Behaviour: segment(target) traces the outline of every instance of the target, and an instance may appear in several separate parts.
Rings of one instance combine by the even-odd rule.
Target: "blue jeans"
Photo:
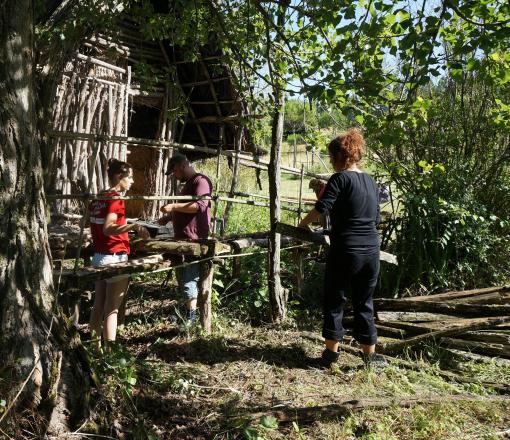
[[[197,299],[198,295],[198,284],[200,276],[200,267],[199,263],[193,263],[182,267],[176,268],[176,277],[181,291],[186,301],[188,301]]]

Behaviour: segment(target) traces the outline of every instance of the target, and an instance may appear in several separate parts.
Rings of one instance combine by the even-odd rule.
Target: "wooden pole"
[[[216,156],[218,150],[212,148],[180,143],[171,141],[165,141],[150,139],[138,138],[100,134],[100,135],[93,134],[58,131],[49,131],[48,135],[52,137],[72,139],[91,140],[98,136],[101,140],[106,141],[125,142],[130,145],[164,149],[179,149],[207,153]],[[248,155],[229,150],[222,150],[221,155],[228,157],[239,157],[243,165],[243,160],[263,169],[268,169],[270,162]],[[280,165],[281,171],[296,175],[300,175],[300,170],[290,167]],[[321,174],[305,172],[305,176],[322,179],[331,174]]]
[[[236,194],[236,190],[238,185],[239,179],[239,175],[240,161],[239,154],[241,150],[241,146],[243,137],[244,127],[239,125],[236,135],[235,146],[236,156],[234,159],[232,172],[231,187],[230,185],[229,197],[233,198]],[[232,207],[232,202],[227,202],[223,218],[224,229],[228,228],[227,227],[229,218]]]
[[[281,79],[274,77],[272,86],[274,98],[272,120],[270,165],[268,169],[269,176],[270,208],[270,243],[268,251],[268,258],[269,266],[267,279],[271,309],[271,318],[273,322],[280,322],[285,319],[287,310],[287,295],[281,284],[280,271],[281,267],[280,262],[281,236],[276,230],[276,224],[280,221],[281,213],[281,152],[283,136],[284,113],[285,107],[285,96],[283,84]],[[283,27],[285,16],[285,5],[280,5],[277,15],[277,25]],[[267,44],[270,45],[269,34]],[[266,20],[266,26],[270,25]],[[270,69],[272,63],[270,60]]]
[[[219,135],[219,143],[217,152],[216,173],[215,188],[214,193],[215,195],[219,194],[220,190],[221,165],[221,157],[222,145],[224,140],[225,130],[225,125],[221,125]],[[213,226],[212,234],[213,238],[216,234],[217,222],[217,217],[219,201],[218,199],[214,205],[213,214],[212,218],[214,223]]]
[[[214,273],[214,266],[211,260],[200,262],[200,275],[199,288],[198,301],[197,301],[200,314],[200,321],[203,329],[206,334],[210,334],[212,325],[212,304],[211,300],[212,294],[212,289]]]
[[[81,251],[83,240],[84,231],[85,225],[89,218],[88,198],[85,198],[85,211],[80,223],[80,233],[78,243],[74,268],[75,272],[78,268],[80,255],[81,255]],[[101,144],[97,139],[94,146],[92,170],[95,170],[95,167],[99,153],[99,149]],[[91,178],[88,184],[88,191],[91,188],[93,179]]]
[[[303,193],[304,175],[304,166],[302,163],[301,168],[300,182],[299,197],[298,217],[298,222],[300,222],[302,217],[302,197]]]

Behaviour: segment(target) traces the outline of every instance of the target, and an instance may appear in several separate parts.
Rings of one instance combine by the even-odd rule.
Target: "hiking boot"
[[[382,370],[389,365],[388,364],[388,363],[384,356],[378,353],[371,353],[367,355],[365,354],[364,353],[362,357],[366,367],[369,368],[373,368],[376,370]]]
[[[325,368],[330,368],[331,365],[337,361],[340,355],[340,352],[334,352],[327,348],[322,352],[322,353],[320,361],[321,366]]]

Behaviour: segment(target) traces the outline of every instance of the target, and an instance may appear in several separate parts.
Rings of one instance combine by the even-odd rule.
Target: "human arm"
[[[201,200],[196,200],[177,203],[172,203],[164,206],[159,210],[168,217],[174,212],[189,214],[195,214],[201,212],[205,212],[209,206],[211,200],[207,199],[199,199]],[[193,182],[193,186],[191,190],[192,194],[198,197],[210,197],[212,192],[212,187],[208,179],[202,175],[198,175]]]
[[[316,221],[320,218],[321,213],[314,208],[301,220],[298,226],[298,227],[307,229],[310,223],[312,223]]]
[[[178,212],[192,214],[199,212],[200,208],[198,203],[195,200],[190,202],[173,203],[163,206],[160,210],[168,219],[171,219],[171,214],[174,212]]]
[[[149,233],[146,228],[136,223],[132,224],[119,225],[116,223],[118,218],[118,214],[113,212],[107,214],[103,228],[104,235],[109,236],[118,235],[127,232],[131,231],[135,231],[140,238],[149,238]]]

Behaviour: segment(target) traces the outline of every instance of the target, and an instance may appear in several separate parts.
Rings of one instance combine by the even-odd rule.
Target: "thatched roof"
[[[236,79],[221,50],[211,47],[202,47],[196,57],[196,61],[186,61],[184,48],[170,46],[168,42],[147,41],[133,21],[121,20],[118,28],[106,34],[98,33],[86,40],[88,55],[107,60],[121,66],[132,65],[134,70],[131,86],[133,104],[160,109],[165,105],[165,99],[170,99],[166,108],[177,110],[175,116],[174,141],[217,149],[222,145],[222,149],[233,150],[239,126],[247,113],[247,106],[236,86]],[[264,154],[262,150],[258,151],[250,140],[249,132],[244,130],[240,150],[256,154]],[[157,81],[150,81],[138,73],[146,69],[157,77]],[[192,153],[192,159],[207,157],[207,153]]]

